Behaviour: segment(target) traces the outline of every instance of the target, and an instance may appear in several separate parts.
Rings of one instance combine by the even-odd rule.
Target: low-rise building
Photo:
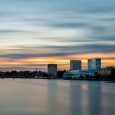
[[[107,76],[111,75],[112,71],[114,68],[115,67],[110,66],[109,67],[103,68],[101,68],[101,69],[97,71],[98,75],[103,76]]]
[[[94,77],[95,75],[95,71],[91,70],[76,70],[78,71],[73,70],[71,71],[65,72],[63,76],[64,79],[80,79],[82,77],[84,79],[88,77]]]

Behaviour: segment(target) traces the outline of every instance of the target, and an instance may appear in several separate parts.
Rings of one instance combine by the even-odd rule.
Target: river
[[[49,80],[29,79],[0,79],[0,115],[115,115],[115,83],[109,83],[93,81],[83,81],[55,80]]]

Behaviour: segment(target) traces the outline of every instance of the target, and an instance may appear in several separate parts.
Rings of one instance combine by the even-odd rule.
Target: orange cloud
[[[102,58],[102,67],[109,66],[115,66],[115,62],[114,57],[115,57],[115,53],[106,54],[102,53],[102,54],[93,53],[91,54],[86,54],[74,55],[59,57],[36,57],[30,58],[18,59],[4,58],[0,58],[0,63],[1,65],[5,65],[7,64],[13,66],[11,65],[16,65],[31,64],[42,64],[40,65],[44,64],[45,65],[41,67],[45,69],[47,68],[46,65],[46,64],[53,63],[58,64],[58,69],[61,70],[69,70],[69,62],[71,59],[82,60],[83,69],[86,69],[87,67],[87,59],[92,58]]]

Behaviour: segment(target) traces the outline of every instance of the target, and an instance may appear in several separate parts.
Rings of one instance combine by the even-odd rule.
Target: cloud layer
[[[0,0],[0,42],[1,44],[0,49],[1,55],[0,53],[0,58],[8,59],[12,59],[16,61],[24,59],[33,58],[40,58],[59,57],[64,59],[64,57],[71,57],[71,55],[77,55],[85,54],[83,55],[90,54],[104,54],[108,60],[113,59],[115,55],[109,55],[115,53],[115,1],[113,0],[57,0]]]

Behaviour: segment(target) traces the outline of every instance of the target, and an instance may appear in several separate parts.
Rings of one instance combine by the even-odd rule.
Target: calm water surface
[[[95,81],[73,81],[53,80],[36,80],[10,79],[3,79],[5,80],[0,79],[0,115],[115,115],[115,83],[93,82]]]

